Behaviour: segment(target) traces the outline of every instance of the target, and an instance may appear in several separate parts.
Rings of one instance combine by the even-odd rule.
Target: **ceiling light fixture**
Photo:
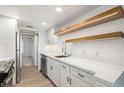
[[[56,12],[62,12],[62,8],[61,7],[57,7],[56,10]]]
[[[45,22],[43,22],[42,25],[45,26],[48,24]]]

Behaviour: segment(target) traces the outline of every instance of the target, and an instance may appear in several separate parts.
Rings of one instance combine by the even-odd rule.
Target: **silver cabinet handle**
[[[63,65],[62,67],[65,68],[67,67]]]
[[[85,77],[85,76],[79,73],[78,74],[79,76],[83,78]]]
[[[53,70],[53,68],[54,67],[50,66],[50,69]]]
[[[72,84],[72,80],[71,77],[69,83]]]

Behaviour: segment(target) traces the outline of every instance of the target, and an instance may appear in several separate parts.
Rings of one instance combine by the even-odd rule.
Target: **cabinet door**
[[[69,87],[70,86],[69,79],[69,72],[62,70],[60,70],[60,87]]]
[[[55,42],[55,41],[54,28],[52,28],[47,31],[46,32],[46,38],[47,44],[54,44]]]
[[[53,63],[53,68],[52,72],[53,70],[52,75],[53,79],[52,79],[56,86],[59,86],[59,64],[60,63],[56,62],[56,59]]]
[[[89,84],[82,80],[81,80],[75,76],[73,75],[70,76],[70,81],[71,87],[91,87]]]
[[[52,66],[51,62],[47,62],[47,75],[52,81],[53,76],[52,75],[53,71],[51,70],[53,70],[53,66]]]
[[[59,86],[59,62],[51,58],[48,58],[47,61],[48,61],[47,64],[47,72],[48,76],[53,82],[56,86]]]

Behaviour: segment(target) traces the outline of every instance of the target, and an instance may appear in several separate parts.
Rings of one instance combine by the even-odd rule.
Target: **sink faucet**
[[[66,50],[66,42],[63,42],[62,45],[62,53],[64,53],[64,55],[67,55]]]

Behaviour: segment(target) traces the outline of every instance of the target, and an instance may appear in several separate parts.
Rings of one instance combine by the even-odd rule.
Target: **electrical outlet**
[[[99,52],[97,50],[95,53],[96,56],[99,56]]]
[[[84,49],[82,52],[83,55],[86,55],[86,51]]]

